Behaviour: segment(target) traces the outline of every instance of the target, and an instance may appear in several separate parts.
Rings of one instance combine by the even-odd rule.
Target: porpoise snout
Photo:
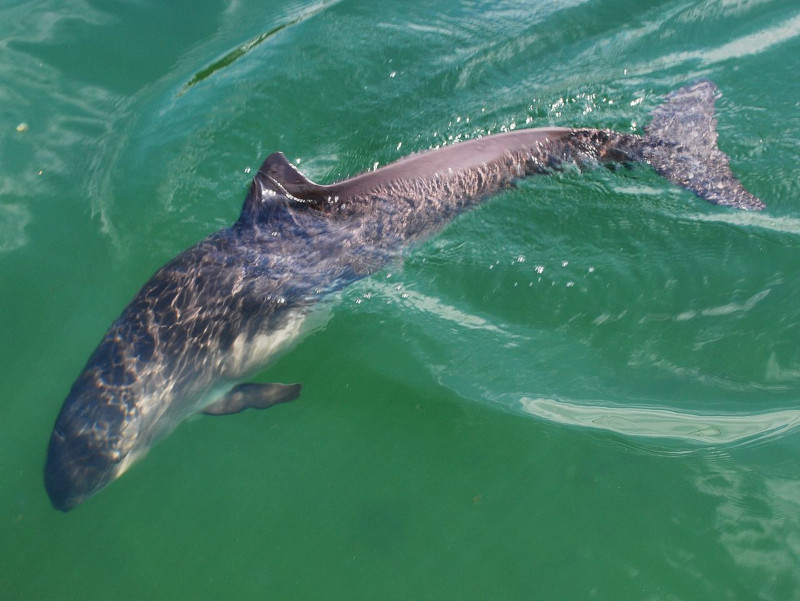
[[[44,471],[45,487],[52,503],[55,508],[62,511],[68,511],[92,495],[115,478],[118,461],[114,454],[98,448],[96,438],[85,433],[73,433],[69,436],[58,423],[52,433],[48,448]]]

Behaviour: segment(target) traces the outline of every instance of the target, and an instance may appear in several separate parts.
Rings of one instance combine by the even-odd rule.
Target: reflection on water
[[[31,219],[31,213],[29,209],[23,205],[19,204],[5,204],[0,206],[0,253],[12,251],[17,249],[23,246],[27,243],[28,239],[25,229]]]
[[[741,579],[753,587],[754,598],[778,601],[797,598],[800,593],[800,577],[796,568],[800,563],[800,538],[797,534],[800,526],[800,479],[784,475],[769,475],[768,469],[749,469],[728,457],[707,457],[696,472],[695,483],[698,491],[715,501],[715,522],[712,530],[723,550],[729,554],[740,574]]]
[[[768,213],[742,212],[735,213],[731,212],[719,212],[721,213],[695,214],[691,218],[701,221],[724,223],[744,227],[759,228],[776,232],[786,233],[796,235],[800,234],[800,218],[785,216],[781,216],[777,217]]]
[[[750,414],[696,414],[665,409],[609,406],[600,404],[579,404],[553,399],[521,397],[519,402],[524,411],[537,417],[565,425],[571,425],[604,430],[625,436],[649,438],[668,438],[690,443],[689,450],[697,445],[718,445],[751,442],[762,442],[771,437],[778,437],[795,428],[800,422],[800,410],[788,410]]]
[[[467,313],[460,309],[444,302],[440,299],[426,295],[420,292],[404,288],[402,284],[392,285],[379,281],[375,281],[364,285],[369,291],[356,300],[357,305],[361,303],[362,299],[372,300],[374,294],[388,303],[404,305],[417,311],[432,315],[439,319],[449,322],[461,328],[481,330],[498,334],[509,340],[520,338],[501,325],[496,325],[479,316]]]
[[[113,22],[112,16],[81,1],[27,3],[3,12],[4,27],[8,27],[0,44],[5,58],[0,63],[0,86],[4,91],[4,107],[17,121],[26,123],[27,129],[17,136],[3,136],[0,141],[4,159],[0,172],[0,190],[7,197],[20,199],[26,207],[38,206],[32,215],[47,211],[47,202],[56,202],[70,195],[86,198],[104,233],[115,238],[115,229],[108,214],[112,199],[108,171],[125,140],[124,131],[132,100],[100,85],[90,83],[72,72],[83,63],[75,54],[78,50],[70,44],[78,31],[97,31]],[[21,217],[18,212],[6,216],[15,218],[11,230],[23,229],[32,216]],[[48,18],[37,18],[34,3]],[[17,241],[2,246],[19,246],[20,237],[11,237]]]
[[[218,71],[227,67],[259,45],[285,29],[300,23],[314,16],[330,6],[334,2],[320,2],[319,4],[304,8],[301,14],[254,37],[228,52],[222,57],[196,73],[186,84],[182,92],[194,85],[212,76]]]

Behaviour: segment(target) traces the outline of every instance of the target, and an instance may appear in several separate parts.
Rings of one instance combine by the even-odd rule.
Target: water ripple
[[[26,227],[32,219],[30,209],[21,204],[5,204],[0,206],[0,253],[10,252],[26,245],[28,241],[28,237],[26,231]]]
[[[309,19],[323,11],[333,4],[332,2],[322,2],[313,6],[296,17],[282,24],[276,26],[254,37],[240,45],[206,67],[197,72],[185,85],[179,94],[183,94],[191,87],[211,76],[215,73],[229,66],[258,46],[282,31],[301,23]]]
[[[391,285],[384,282],[373,281],[368,284],[370,292],[363,294],[363,298],[372,298],[376,296],[390,303],[395,302],[411,307],[420,312],[427,314],[469,330],[482,330],[504,335],[509,338],[520,338],[503,327],[493,323],[477,315],[467,313],[458,308],[444,302],[438,298],[405,288],[401,285]],[[359,304],[362,299],[358,299]]]
[[[705,64],[709,65],[726,60],[758,54],[767,50],[776,45],[792,39],[800,35],[800,13],[780,25],[767,28],[741,37],[714,49],[703,52],[698,58],[702,58]]]
[[[710,67],[729,60],[742,58],[757,55],[771,49],[777,45],[791,40],[800,35],[800,13],[779,23],[753,33],[748,34],[716,47],[682,51],[664,55],[654,62],[661,68],[669,68],[684,65],[688,62],[695,62],[704,67]],[[652,70],[652,64],[642,71]],[[647,31],[642,33],[651,33]]]
[[[704,214],[698,213],[690,217],[695,220],[700,221],[726,223],[735,226],[754,227],[781,233],[800,234],[800,218],[784,216],[777,217],[762,213],[761,214],[740,212],[734,213],[733,212],[725,213],[714,213]]]
[[[796,428],[800,420],[800,410],[791,409],[760,413],[714,414],[702,414],[655,408],[631,407],[616,407],[600,405],[584,405],[546,398],[521,397],[519,402],[523,410],[530,414],[543,419],[561,424],[598,429],[629,437],[657,439],[674,439],[698,445],[721,445],[751,443],[778,436]]]

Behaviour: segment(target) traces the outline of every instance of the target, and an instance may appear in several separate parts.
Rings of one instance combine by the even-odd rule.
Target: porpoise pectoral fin
[[[225,415],[234,414],[250,408],[255,409],[265,409],[277,404],[293,400],[299,397],[302,384],[260,383],[243,383],[234,387],[225,395],[205,408],[202,413],[208,415]]]

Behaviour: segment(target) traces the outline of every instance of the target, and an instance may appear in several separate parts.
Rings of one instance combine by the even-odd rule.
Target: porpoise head
[[[45,486],[54,507],[63,511],[68,511],[118,477],[133,461],[142,443],[138,436],[141,425],[139,403],[142,393],[143,372],[147,365],[130,353],[130,346],[114,333],[113,326],[89,360],[83,371],[72,387],[57,418],[48,447],[45,468]]]
[[[150,278],[108,330],[70,390],[55,423],[48,447],[44,475],[46,489],[55,508],[67,512],[120,476],[156,442],[168,434],[187,417],[206,406],[214,395],[224,394],[229,374],[233,380],[239,376],[226,360],[227,351],[247,357],[252,345],[237,343],[245,318],[252,313],[234,293],[239,288],[248,289],[240,283],[241,269],[228,268],[233,259],[228,238],[224,232],[181,253]],[[260,296],[250,303],[263,311],[264,301]]]

